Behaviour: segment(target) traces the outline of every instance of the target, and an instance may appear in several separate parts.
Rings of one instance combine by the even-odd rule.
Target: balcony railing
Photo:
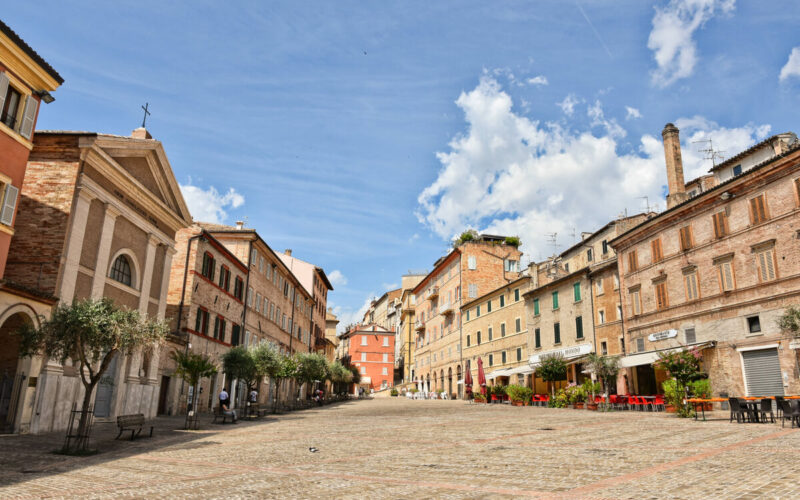
[[[426,299],[431,299],[435,298],[439,296],[439,287],[437,286],[431,286],[426,292]]]
[[[415,320],[415,330],[420,331],[425,329],[425,322],[419,318]]]
[[[439,305],[439,309],[438,310],[439,314],[447,315],[448,314],[452,314],[454,311],[455,306],[453,302],[447,302]]]

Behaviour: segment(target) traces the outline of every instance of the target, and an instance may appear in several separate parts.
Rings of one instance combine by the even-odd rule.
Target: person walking
[[[235,410],[231,409],[231,405],[230,400],[228,393],[224,386],[219,395],[219,401],[220,409],[223,415],[232,417],[233,423],[237,423],[237,415]]]

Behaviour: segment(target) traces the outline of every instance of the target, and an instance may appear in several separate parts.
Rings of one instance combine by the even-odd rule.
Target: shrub
[[[399,394],[398,390],[394,388],[392,388],[390,392],[390,395],[393,396],[398,396]]]
[[[569,386],[564,390],[567,400],[570,404],[574,404],[578,402],[583,402],[586,398],[586,392],[582,386]]]
[[[477,393],[473,393],[473,399],[476,401],[485,401],[486,399],[486,397],[482,394],[479,392],[475,392]]]
[[[685,388],[676,379],[671,379],[664,381],[662,385],[664,392],[666,403],[675,407],[677,416],[688,418],[694,415],[694,411],[690,405],[684,405],[683,400],[685,393]]]
[[[690,389],[693,395],[700,398],[708,398],[711,394],[711,385],[709,379],[699,379],[690,383]]]
[[[587,379],[583,382],[582,387],[584,394],[584,399],[589,402],[593,402],[593,396],[601,393],[602,387],[599,382],[593,382],[589,379]]]
[[[501,385],[496,385],[491,388],[491,393],[496,396],[501,397],[507,394],[506,391],[506,387]]]
[[[516,402],[522,402],[530,400],[533,392],[530,388],[518,385],[510,385],[506,387],[506,392],[508,395],[510,400]]]
[[[514,248],[519,247],[521,243],[519,237],[514,236],[510,236],[505,238],[505,244],[511,246],[516,247]]]
[[[556,393],[555,397],[551,398],[548,403],[548,407],[557,408],[565,408],[568,403],[568,396],[563,388]]]

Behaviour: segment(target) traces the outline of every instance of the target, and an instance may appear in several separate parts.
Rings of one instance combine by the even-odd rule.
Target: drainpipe
[[[188,274],[188,268],[190,257],[191,246],[194,241],[203,237],[204,231],[201,231],[201,233],[193,236],[188,239],[187,244],[186,256],[184,270],[184,275],[182,287],[181,299],[178,308],[177,320],[175,333],[179,336],[181,329],[182,314],[184,306]],[[188,354],[189,344],[189,332],[186,332],[186,342],[184,354]],[[185,380],[182,379],[181,387],[179,395],[179,399],[183,396],[184,390]],[[198,395],[194,394],[194,398],[196,401]],[[190,410],[187,404],[187,411]]]

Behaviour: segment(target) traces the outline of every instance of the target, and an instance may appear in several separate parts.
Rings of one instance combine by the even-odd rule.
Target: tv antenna
[[[570,232],[573,241],[577,241],[576,227],[572,226],[570,228]]]
[[[699,149],[698,152],[704,153],[704,160],[712,160],[712,167],[716,167],[716,160],[724,160],[723,150],[715,150],[713,147],[713,143],[712,139],[708,139],[704,140],[693,141],[694,144],[703,143],[707,143],[708,147],[704,149]]]
[[[651,206],[649,203],[649,197],[647,196],[643,196],[638,198],[641,199],[645,200],[646,209],[646,213],[650,213],[651,211],[655,211],[656,206]]]
[[[557,252],[557,233],[555,232],[553,233],[548,233],[546,234],[547,240],[549,243],[553,248],[553,255],[555,256]]]

